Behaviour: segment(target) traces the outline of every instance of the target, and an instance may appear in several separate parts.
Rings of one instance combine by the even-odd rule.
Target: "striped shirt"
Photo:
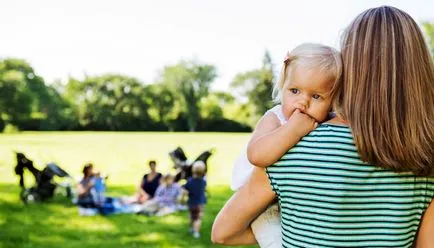
[[[367,164],[361,161],[354,143],[351,132],[348,127],[325,123],[303,138],[277,162],[266,169],[273,189],[279,200],[281,211],[282,229],[282,247],[411,247],[423,214],[434,196],[434,179],[425,177],[419,177],[409,173],[398,173]]]

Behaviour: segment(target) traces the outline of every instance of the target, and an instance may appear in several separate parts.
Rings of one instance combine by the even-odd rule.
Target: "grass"
[[[211,226],[216,215],[231,194],[228,186],[233,162],[247,141],[249,134],[207,133],[153,133],[89,132],[28,132],[17,134],[0,134],[0,248],[13,247],[214,247],[223,247],[211,244],[210,239]],[[77,208],[61,195],[46,203],[23,205],[18,197],[17,177],[12,173],[15,162],[13,150],[23,152],[32,160],[37,168],[42,168],[47,162],[54,161],[76,178],[80,178],[80,172],[84,163],[91,161],[99,169],[110,176],[108,181],[109,195],[115,196],[132,194],[141,177],[148,169],[146,163],[150,159],[156,159],[158,163],[158,170],[164,173],[173,171],[171,162],[167,153],[178,146],[182,146],[188,157],[192,159],[205,149],[215,148],[216,153],[209,159],[208,189],[211,195],[206,209],[201,238],[197,240],[190,237],[188,233],[188,222],[187,211],[164,217],[151,217],[132,215],[95,216],[89,217],[79,216]],[[27,179],[27,186],[33,184]]]

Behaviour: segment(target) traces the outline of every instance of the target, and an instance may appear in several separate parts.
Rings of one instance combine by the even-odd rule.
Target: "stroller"
[[[214,149],[210,149],[203,152],[193,161],[188,161],[186,156],[182,148],[181,147],[177,147],[176,149],[168,153],[170,157],[174,163],[174,167],[177,171],[174,181],[177,182],[183,179],[187,179],[191,177],[192,175],[192,166],[194,162],[198,161],[202,161],[204,162],[206,167],[205,172],[207,171],[207,161],[211,156],[214,152]]]
[[[42,171],[38,169],[33,166],[33,162],[26,157],[23,153],[16,153],[17,163],[15,167],[15,174],[20,175],[20,180],[19,184],[22,190],[21,189],[20,197],[23,202],[26,203],[33,201],[38,202],[44,201],[53,197],[55,190],[57,186],[61,186],[65,188],[67,197],[72,199],[72,191],[71,187],[69,183],[61,184],[57,184],[53,182],[54,176],[71,178],[70,175],[54,163],[48,163]],[[35,179],[36,185],[29,188],[25,188],[24,177],[24,168],[31,172]]]

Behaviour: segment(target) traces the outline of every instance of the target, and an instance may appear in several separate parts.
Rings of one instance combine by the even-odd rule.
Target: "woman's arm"
[[[286,123],[280,126],[280,123],[276,116],[272,113],[266,114],[259,122],[248,145],[247,151],[247,155],[249,162],[256,166],[265,167],[271,165],[277,161],[292,147],[304,136],[316,127],[316,123],[314,119],[305,114],[301,113],[297,108]]]
[[[144,183],[142,179],[138,184],[137,187],[137,194],[136,192],[137,201],[141,202],[144,201],[145,201],[151,198],[151,196],[143,189],[143,185]]]
[[[143,188],[144,184],[144,179],[143,179],[138,183],[137,188],[137,192],[140,194],[144,194],[148,195],[147,194]]]
[[[428,248],[433,247],[434,243],[434,200],[433,200],[426,211],[423,217],[417,238],[416,245],[417,248]]]
[[[94,185],[94,184],[93,180],[90,180],[87,184],[83,185],[80,182],[77,186],[77,190],[78,196],[82,196],[88,194],[90,190]]]
[[[268,178],[264,169],[255,167],[247,183],[238,190],[227,202],[217,216],[213,225],[211,238],[214,243],[230,245],[255,244],[256,241],[250,227],[250,222],[261,213],[272,202],[275,197],[275,193],[273,192]]]

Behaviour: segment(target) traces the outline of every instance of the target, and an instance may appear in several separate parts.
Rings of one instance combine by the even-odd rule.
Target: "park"
[[[26,4],[6,3],[0,9],[0,22],[5,23],[0,48],[0,248],[22,247],[26,248],[139,247],[172,248],[229,247],[224,244],[259,244],[245,247],[257,247],[272,239],[274,247],[346,247],[350,243],[355,247],[411,247],[422,227],[421,237],[429,237],[427,225],[434,223],[434,214],[427,215],[434,188],[431,145],[434,139],[432,116],[434,35],[433,2],[420,0],[410,2],[388,1],[397,7],[380,6],[384,1],[359,2],[277,1],[272,4],[258,1],[134,1],[78,1],[71,2],[22,0]],[[180,195],[192,178],[203,180],[201,202],[193,204],[177,196],[180,208],[163,216],[144,207],[155,199],[154,192],[171,184],[165,180],[173,174]],[[41,185],[42,176],[18,165],[24,160],[40,172],[54,164],[68,175],[50,178],[54,191],[48,198],[30,192]],[[152,194],[146,191],[143,203],[137,196],[153,172],[152,163],[160,174]],[[242,187],[247,183],[236,178],[252,178],[252,168],[269,167],[268,177],[261,171],[263,180],[246,181],[259,187]],[[202,174],[193,171],[195,159],[205,151],[211,152],[204,162]],[[92,197],[101,193],[102,199],[97,205],[85,206],[77,200],[84,195]],[[262,231],[255,233],[255,222],[275,210]],[[258,204],[244,205],[230,199],[234,182],[240,186],[234,198]],[[180,147],[188,158],[181,163],[174,160],[173,151]],[[193,206],[199,219],[200,233],[194,229]],[[391,14],[400,12],[401,18],[389,18],[379,15],[380,11]],[[381,18],[377,21],[358,22],[356,18]],[[141,211],[132,211],[134,203],[142,206]],[[422,183],[425,188],[423,199],[419,194]],[[97,179],[103,179],[103,184],[95,185]],[[403,29],[397,24],[398,20],[405,24]],[[91,174],[84,173],[91,164]],[[372,28],[355,28],[367,24]]]
[[[0,238],[2,247],[84,247],[146,247],[213,247],[210,238],[211,227],[215,216],[232,193],[229,187],[232,165],[239,152],[248,140],[249,134],[210,133],[118,132],[55,132],[51,133],[37,132],[29,132],[22,134],[2,135],[0,142],[0,153],[4,155],[0,161]],[[129,195],[134,193],[136,185],[148,168],[147,161],[154,158],[158,163],[158,170],[163,173],[174,171],[168,153],[177,146],[182,146],[190,158],[211,147],[215,148],[215,153],[209,160],[208,184],[209,200],[205,210],[202,237],[198,240],[192,238],[188,233],[188,213],[184,211],[162,217],[152,217],[124,214],[105,216],[80,216],[75,205],[60,193],[47,202],[24,205],[20,200],[19,195],[18,177],[14,176],[13,167],[16,163],[13,151],[21,151],[34,161],[35,167],[42,168],[47,162],[55,162],[69,173],[78,177],[83,165],[90,160],[99,169],[109,176],[107,183],[108,194],[114,196]],[[28,175],[26,185],[32,186],[32,178]]]

